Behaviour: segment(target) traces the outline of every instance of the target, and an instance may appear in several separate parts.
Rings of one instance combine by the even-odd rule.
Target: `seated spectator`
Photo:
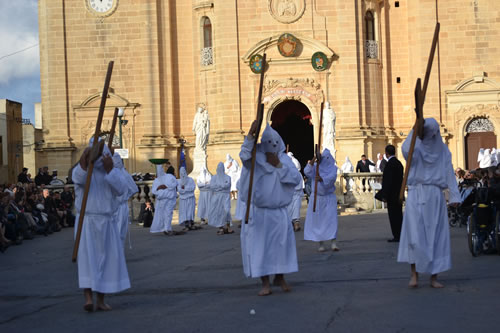
[[[16,240],[29,240],[33,239],[32,227],[29,223],[24,213],[24,195],[19,192],[15,199],[10,201],[8,213],[8,219],[14,224]]]
[[[49,190],[47,189],[43,189],[43,196],[44,202],[43,200],[44,210],[45,208],[44,213],[46,213],[48,217],[49,227],[51,231],[53,231],[57,232],[61,230],[61,220],[57,211],[57,208],[55,203],[50,194]]]
[[[18,182],[19,182],[24,184],[29,182],[27,174],[28,170],[28,168],[23,168],[21,173],[18,176]]]
[[[67,217],[66,222],[68,226],[73,227],[75,222],[75,217],[73,213],[74,196],[73,192],[69,186],[64,186],[64,190],[61,194],[61,200],[63,204],[66,211],[66,215]]]
[[[141,208],[138,219],[139,223],[139,225],[143,225],[144,228],[150,228],[153,220],[154,212],[154,206],[150,199],[146,199],[145,203],[141,203]]]

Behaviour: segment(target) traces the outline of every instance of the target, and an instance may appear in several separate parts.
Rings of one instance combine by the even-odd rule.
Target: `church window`
[[[378,47],[375,35],[375,18],[373,12],[370,10],[368,10],[365,15],[365,34],[366,38],[365,42],[366,50],[367,57],[373,59],[378,59]]]
[[[201,62],[202,66],[208,66],[213,65],[213,58],[212,35],[212,27],[211,20],[206,16],[202,18],[202,28],[203,46],[201,52]]]

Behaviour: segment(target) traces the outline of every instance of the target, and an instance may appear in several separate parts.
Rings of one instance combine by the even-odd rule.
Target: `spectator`
[[[370,172],[370,166],[374,166],[375,168],[375,164],[366,158],[366,155],[363,154],[361,157],[361,160],[357,162],[356,171],[357,172]],[[363,192],[366,191],[365,182],[366,184],[366,180],[364,177],[362,180],[363,190]]]
[[[150,199],[148,199],[150,198],[146,199],[145,203],[141,204],[141,208],[138,219],[139,221],[139,225],[141,225],[145,228],[147,228],[151,227],[154,215],[154,206]]]
[[[50,193],[48,189],[43,189],[43,197],[44,213],[46,213],[48,217],[49,227],[51,231],[53,231],[57,232],[61,230],[60,220],[59,215],[57,211],[57,208],[54,201],[50,195]]]
[[[23,168],[21,173],[18,176],[18,182],[19,182],[24,184],[29,182],[27,174],[28,168]]]

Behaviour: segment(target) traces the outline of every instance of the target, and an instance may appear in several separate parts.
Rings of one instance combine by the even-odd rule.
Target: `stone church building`
[[[424,108],[424,117],[435,117],[442,126],[441,132],[453,155],[453,166],[476,167],[478,147],[499,147],[500,107],[500,2],[496,0],[389,0],[39,0],[40,61],[44,134],[43,153],[50,168],[57,168],[61,174],[77,161],[83,148],[93,134],[108,62],[114,59],[114,67],[102,130],[109,131],[114,107],[124,108],[123,147],[130,151],[125,164],[131,172],[153,172],[149,158],[169,158],[174,166],[178,166],[181,142],[185,140],[188,171],[192,168],[194,144],[193,121],[198,105],[207,109],[210,120],[210,133],[207,149],[209,170],[214,174],[218,161],[225,161],[227,152],[237,159],[243,138],[256,114],[261,55],[267,54],[268,64],[265,74],[263,96],[265,121],[277,129],[293,153],[304,163],[313,155],[314,143],[318,141],[320,110],[323,102],[328,102],[335,113],[335,141],[327,144],[335,147],[338,164],[342,164],[347,155],[354,164],[363,153],[373,160],[389,142],[399,148],[415,120],[413,92],[417,78],[424,76],[436,21],[441,22],[441,31]]]

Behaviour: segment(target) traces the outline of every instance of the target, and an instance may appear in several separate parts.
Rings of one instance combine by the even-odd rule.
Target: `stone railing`
[[[377,191],[381,189],[382,177],[382,173],[376,172],[378,173],[344,173],[339,175],[340,189],[343,196],[343,203],[347,205],[365,210],[371,210],[380,208],[384,208],[384,206],[381,202],[377,202],[374,197]]]
[[[372,59],[378,59],[378,45],[377,41],[373,40],[366,40],[365,42],[365,46],[367,58]]]

